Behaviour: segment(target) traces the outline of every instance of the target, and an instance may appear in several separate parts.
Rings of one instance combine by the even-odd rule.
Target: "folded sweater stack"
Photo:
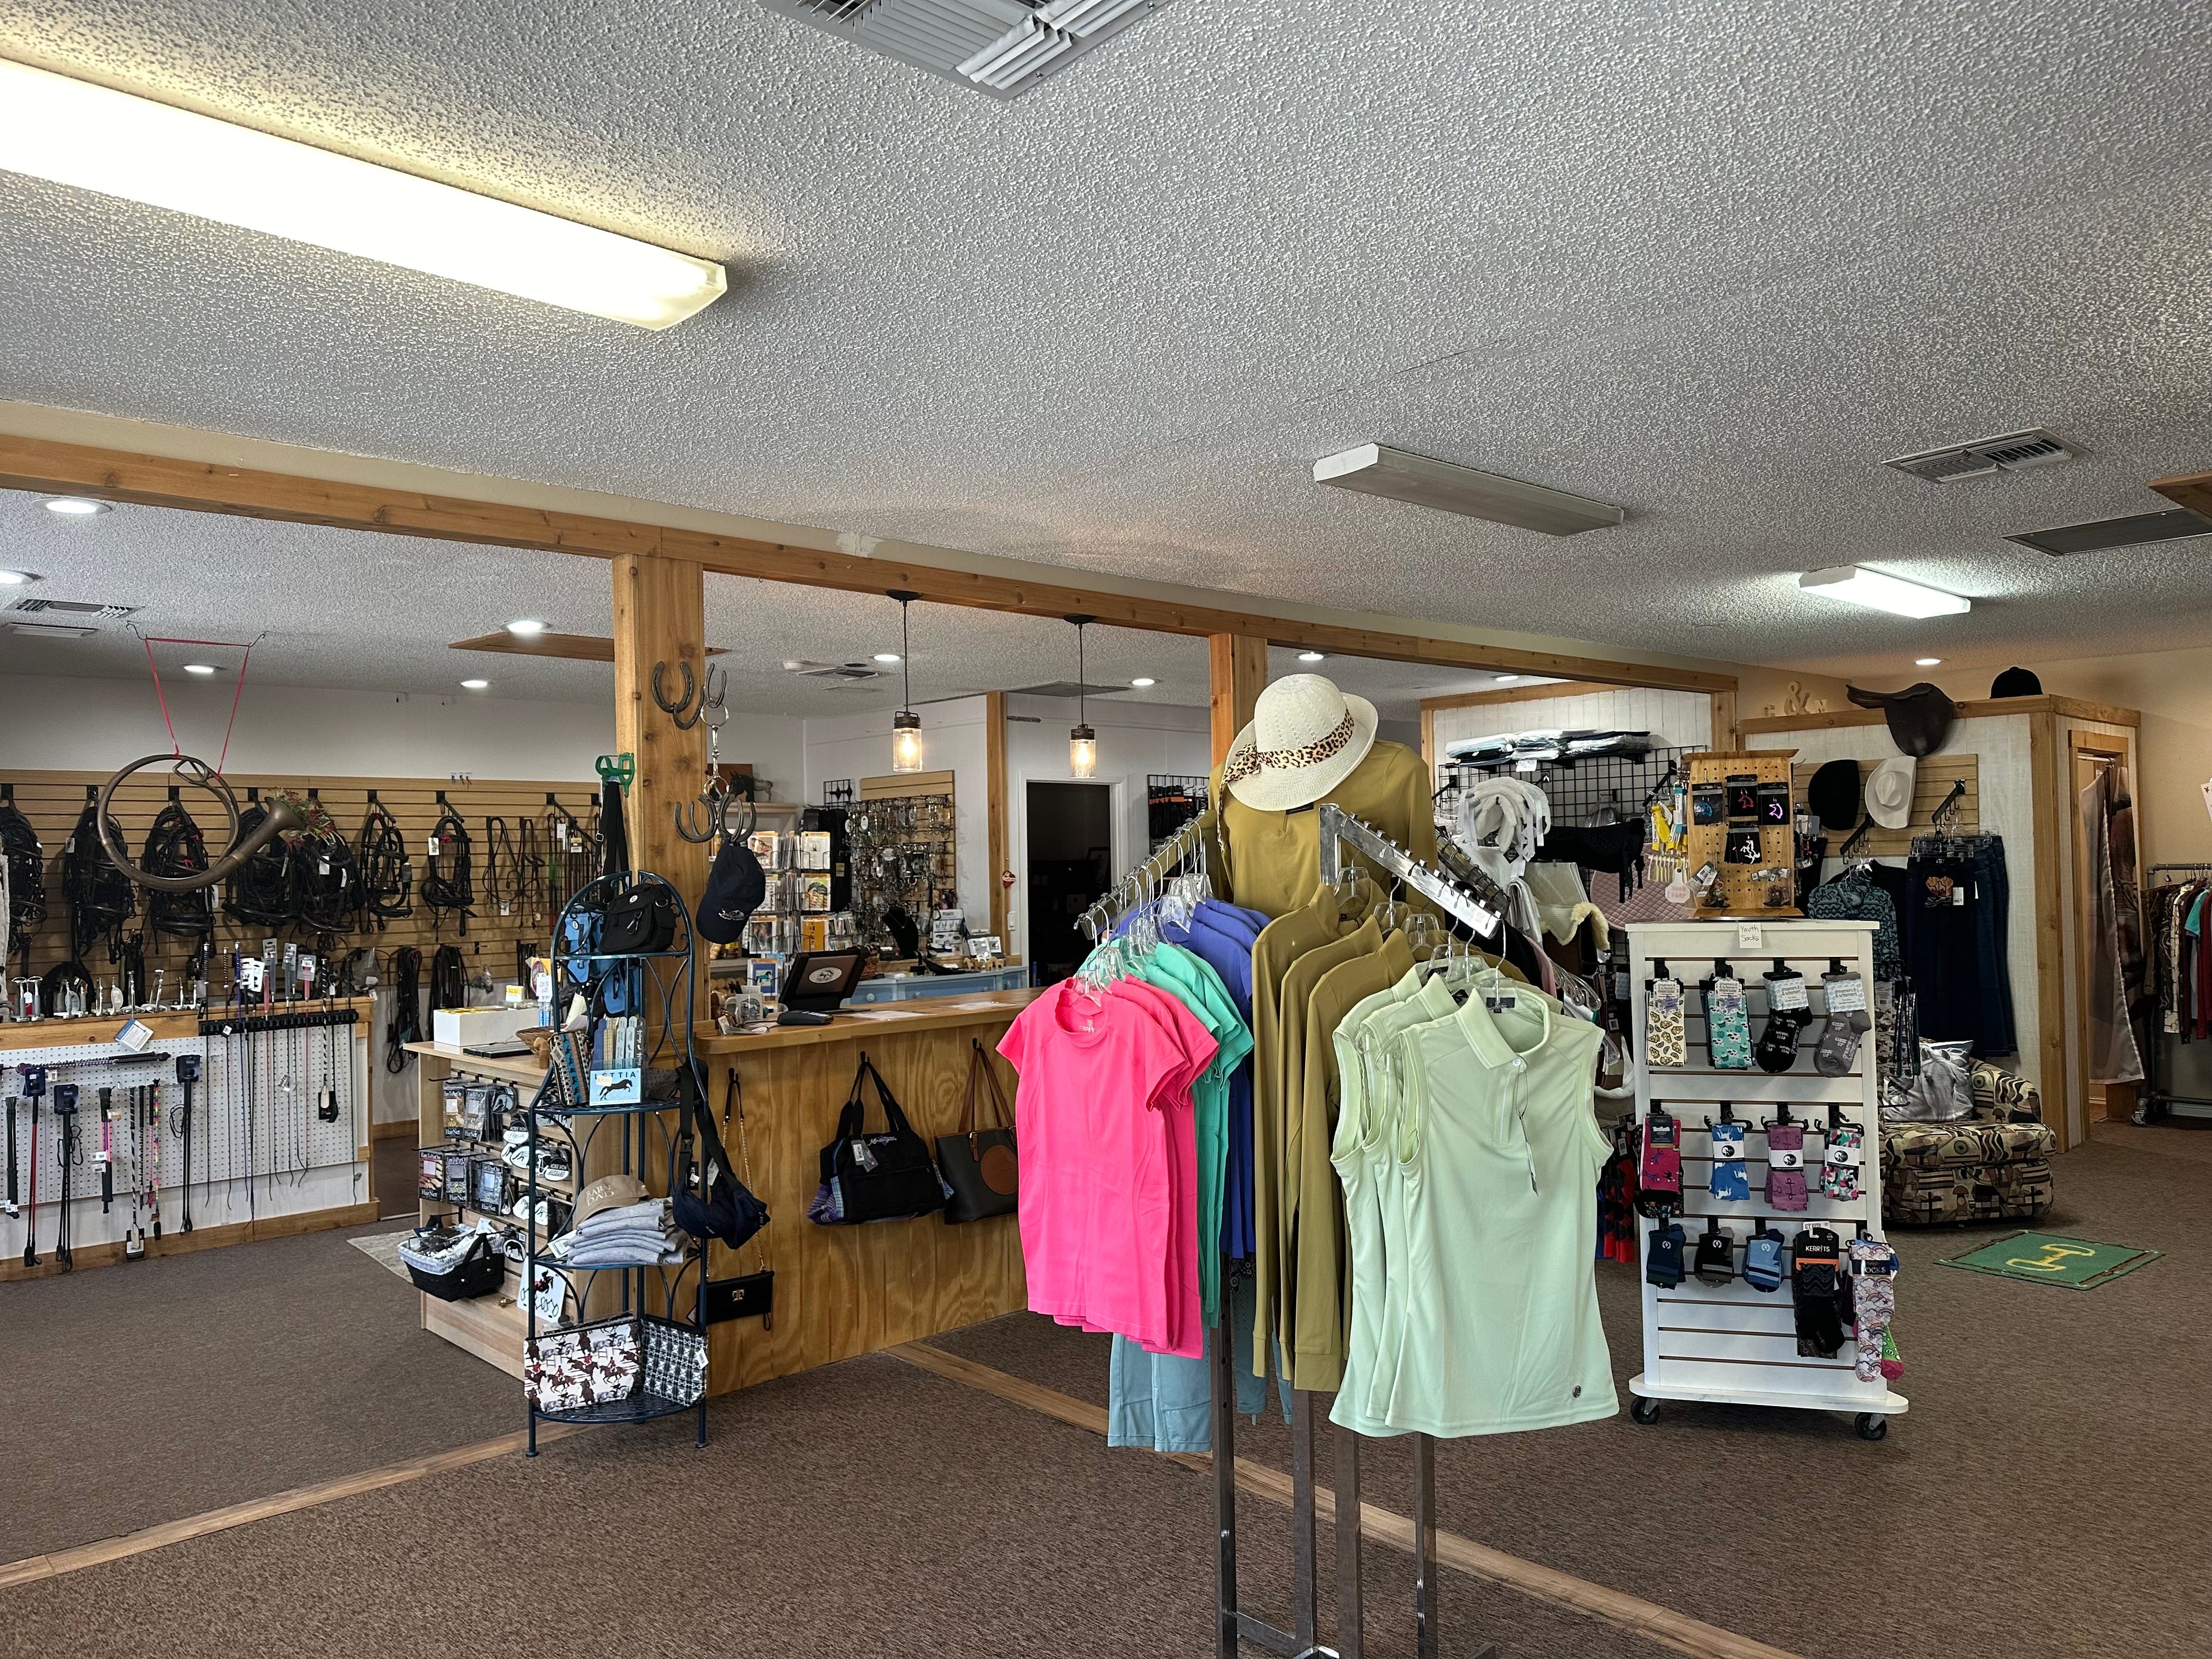
[[[676,1236],[667,1200],[654,1199],[619,1208],[599,1211],[547,1245],[546,1255],[556,1261],[576,1267],[672,1265],[684,1261],[684,1246]]]

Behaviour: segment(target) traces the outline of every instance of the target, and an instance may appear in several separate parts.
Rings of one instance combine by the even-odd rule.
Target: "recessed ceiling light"
[[[216,666],[202,664],[186,664],[183,671],[188,674],[203,677],[214,675],[217,672]]]
[[[489,681],[480,678],[471,678],[460,682],[461,688],[474,690],[481,690],[488,688]]]
[[[19,63],[0,61],[0,168],[653,329],[669,327],[716,300],[727,287],[722,266],[588,225]]]
[[[1916,666],[1927,667],[1940,665],[1942,659],[1932,657],[1916,659]]]
[[[1325,654],[1316,651],[1306,651],[1298,653],[1297,660],[1305,663],[1316,663],[1325,660]]]
[[[1495,683],[1500,684],[1512,684],[1521,678],[1517,674],[1499,674],[1495,677]]]
[[[48,512],[64,516],[93,516],[111,511],[111,503],[87,498],[60,497],[47,500],[44,504]],[[13,66],[0,63],[0,70]]]
[[[33,573],[9,569],[0,569],[0,585],[9,586],[25,585],[40,579]]]
[[[1138,689],[1145,689],[1153,687],[1157,683],[1155,678],[1149,677],[1140,677],[1133,679],[1130,683],[1133,687]]]
[[[1916,619],[1969,612],[1972,607],[1969,599],[1863,568],[1846,566],[1808,572],[1799,577],[1801,590]]]
[[[524,618],[512,621],[506,625],[506,631],[520,637],[533,637],[546,632],[547,625],[543,620]]]
[[[902,660],[899,653],[884,652],[874,653],[872,659],[877,663],[890,665],[896,664]]]

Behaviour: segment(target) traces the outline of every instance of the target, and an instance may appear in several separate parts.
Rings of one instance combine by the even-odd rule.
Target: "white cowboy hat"
[[[1272,682],[1257,696],[1254,720],[1239,733],[1224,764],[1224,783],[1240,803],[1260,810],[1285,811],[1324,799],[1366,758],[1375,739],[1378,717],[1374,705],[1364,698],[1344,693],[1331,681],[1317,674],[1296,674]]]
[[[1911,819],[1917,763],[1912,756],[1902,755],[1883,759],[1867,777],[1864,798],[1868,816],[1878,825],[1893,830],[1904,829]]]

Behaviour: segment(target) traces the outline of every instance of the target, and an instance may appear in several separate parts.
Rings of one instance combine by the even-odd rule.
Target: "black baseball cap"
[[[766,879],[762,866],[744,836],[727,836],[713,865],[695,921],[700,935],[715,945],[736,942],[742,935],[746,923],[766,896]]]
[[[2018,666],[2012,666],[2000,673],[1991,685],[1990,695],[1992,699],[2016,696],[2042,696],[2042,688],[2038,676],[2032,672]]]

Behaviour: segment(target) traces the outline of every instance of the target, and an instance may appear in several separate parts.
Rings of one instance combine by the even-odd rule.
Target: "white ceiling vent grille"
[[[760,0],[767,9],[810,22],[863,46],[1003,100],[1015,99],[1170,0]]]
[[[15,612],[44,612],[95,617],[108,620],[120,620],[136,615],[141,607],[115,605],[26,597],[17,600],[7,608]]]
[[[1946,483],[2059,464],[2080,455],[2083,452],[2045,429],[2037,428],[1991,437],[1888,459],[1882,464],[1930,483]]]

